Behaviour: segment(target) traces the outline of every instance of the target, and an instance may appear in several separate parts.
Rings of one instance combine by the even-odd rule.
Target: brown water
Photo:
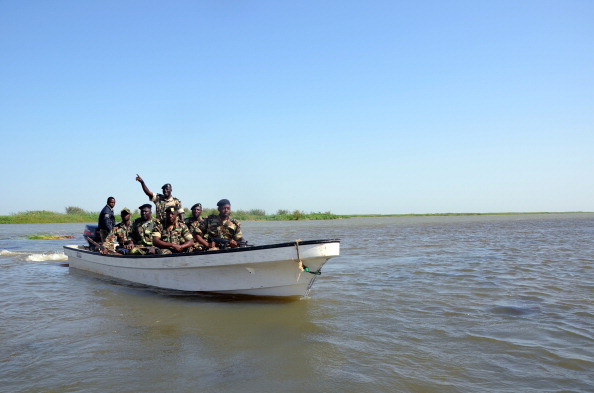
[[[244,222],[242,230],[251,243],[260,244],[323,238],[341,238],[341,257],[329,260],[308,299],[288,302],[177,295],[122,285],[70,271],[60,264],[62,244],[82,244],[82,224],[0,226],[0,392],[513,392],[594,392],[594,214],[569,215],[383,218],[367,218],[314,222]],[[75,240],[28,240],[25,235],[51,232],[78,236]]]

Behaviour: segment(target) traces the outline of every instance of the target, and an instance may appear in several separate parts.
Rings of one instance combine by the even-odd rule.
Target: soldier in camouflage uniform
[[[131,214],[129,209],[126,208],[121,211],[121,216],[122,222],[118,223],[113,229],[111,233],[107,236],[106,240],[103,244],[106,249],[110,251],[115,251],[122,253],[127,253],[132,247],[130,234],[132,227],[130,219],[131,219]],[[116,250],[116,241],[120,247]]]
[[[132,230],[132,224],[129,220],[132,218],[132,214],[130,213],[130,209],[123,209],[120,213],[120,217],[122,218],[122,222],[118,223],[113,229],[113,232],[120,246],[125,247],[129,243],[130,237],[130,233]]]
[[[165,208],[172,206],[176,207],[178,214],[182,222],[184,217],[184,212],[181,201],[171,195],[172,191],[171,184],[168,183],[162,186],[163,194],[152,193],[145,184],[142,178],[137,174],[136,181],[140,182],[143,190],[150,200],[155,203],[156,209],[156,218],[163,223],[164,223],[166,219],[166,215]]]
[[[166,208],[166,219],[165,223],[161,223],[153,230],[153,244],[160,248],[160,252],[163,254],[179,253],[191,249],[194,243],[191,233],[186,224],[178,219],[178,214],[176,208],[172,206]]]
[[[156,253],[156,249],[153,244],[153,233],[156,227],[160,224],[158,220],[152,217],[151,206],[150,204],[145,204],[139,207],[141,215],[141,217],[137,219],[132,223],[132,227],[130,232],[130,236],[132,243],[132,248],[130,253],[139,255],[152,254]]]
[[[206,250],[210,247],[204,238],[203,228],[205,219],[201,216],[202,210],[202,206],[200,203],[196,203],[191,207],[192,216],[185,219],[185,223],[191,233],[194,240],[194,245],[192,251],[201,251]]]
[[[244,239],[240,227],[240,223],[235,219],[230,217],[231,209],[229,200],[223,199],[217,203],[219,214],[215,214],[211,215],[206,219],[202,229],[205,235],[205,239],[209,244],[210,249],[216,246],[214,239],[217,238],[229,239],[229,247],[238,247],[238,243]]]

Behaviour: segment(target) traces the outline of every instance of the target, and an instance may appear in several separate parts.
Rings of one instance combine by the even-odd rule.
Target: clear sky
[[[68,205],[99,212],[109,195],[117,197],[116,211],[124,207],[135,208],[148,201],[135,177],[138,172],[155,193],[167,182],[186,208],[197,202],[212,208],[221,197],[230,199],[233,209],[328,211],[338,214],[545,211],[594,211],[594,0],[400,1],[353,1],[347,0],[253,1],[231,0],[174,1],[124,0],[81,1],[0,0],[0,53],[1,215],[37,209],[64,212]]]

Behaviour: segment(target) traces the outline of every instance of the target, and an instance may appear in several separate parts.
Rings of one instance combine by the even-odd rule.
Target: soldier
[[[205,235],[205,239],[209,244],[210,249],[216,246],[214,239],[218,238],[227,239],[229,240],[229,246],[233,248],[238,247],[238,242],[243,241],[243,236],[240,227],[240,223],[235,219],[230,217],[231,209],[230,203],[228,199],[222,199],[217,203],[219,214],[210,215],[206,220],[203,226],[203,231]]]
[[[152,217],[151,204],[145,204],[139,207],[141,217],[137,219],[132,223],[132,227],[130,232],[131,248],[130,253],[142,255],[149,254],[155,254],[156,250],[153,244],[153,233],[156,227],[160,224],[158,220]]]
[[[110,251],[118,251],[116,252],[127,254],[132,248],[130,233],[132,228],[131,221],[131,214],[129,209],[125,208],[121,212],[120,214],[122,221],[115,226],[112,231],[107,237],[105,242],[103,244],[106,249]],[[116,240],[120,247],[116,250],[115,244]]]
[[[191,248],[193,246],[194,242],[190,231],[184,222],[178,220],[178,214],[176,208],[172,206],[166,207],[166,221],[157,225],[153,232],[153,244],[160,248],[161,253],[164,254],[179,253]]]
[[[122,221],[115,226],[113,232],[121,248],[125,250],[129,250],[133,249],[130,235],[132,227],[131,218],[131,214],[130,209],[124,208],[120,214]]]
[[[111,232],[116,223],[113,209],[116,203],[115,197],[108,197],[106,206],[102,209],[99,215],[98,222],[98,227],[101,239],[101,242],[105,242],[107,237]]]
[[[191,207],[192,216],[185,219],[185,223],[193,237],[194,241],[194,246],[192,251],[202,251],[208,249],[209,245],[203,237],[204,235],[203,231],[204,227],[204,223],[205,219],[201,216],[202,210],[202,206],[200,203],[196,203]]]
[[[156,209],[156,218],[163,223],[165,222],[166,218],[165,208],[171,206],[176,207],[178,213],[182,221],[184,217],[184,211],[180,200],[172,196],[172,186],[168,183],[163,185],[162,188],[163,194],[156,194],[151,192],[145,184],[142,178],[137,174],[136,181],[140,182],[143,190],[148,197],[150,201],[154,202]]]

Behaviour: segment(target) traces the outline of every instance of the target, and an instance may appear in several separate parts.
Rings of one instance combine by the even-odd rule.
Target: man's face
[[[116,204],[116,202],[115,198],[110,198],[108,201],[108,206],[109,206],[113,209]]]
[[[168,186],[162,189],[163,193],[164,196],[168,198],[169,197],[170,197],[172,193],[172,189],[171,186]]]
[[[125,214],[121,215],[121,218],[123,222],[127,223],[129,222],[131,218],[131,214]]]
[[[177,220],[177,217],[178,215],[176,211],[168,210],[167,213],[166,218],[167,216],[167,220],[170,224],[174,224]]]
[[[202,212],[202,208],[199,206],[195,206],[197,207],[192,208],[192,214],[194,218],[199,218]]]
[[[231,209],[230,205],[226,204],[228,205],[223,205],[218,207],[218,211],[219,211],[221,217],[228,218],[230,215]]]
[[[147,207],[142,209],[141,210],[141,216],[144,221],[148,221],[151,217],[151,209]]]

